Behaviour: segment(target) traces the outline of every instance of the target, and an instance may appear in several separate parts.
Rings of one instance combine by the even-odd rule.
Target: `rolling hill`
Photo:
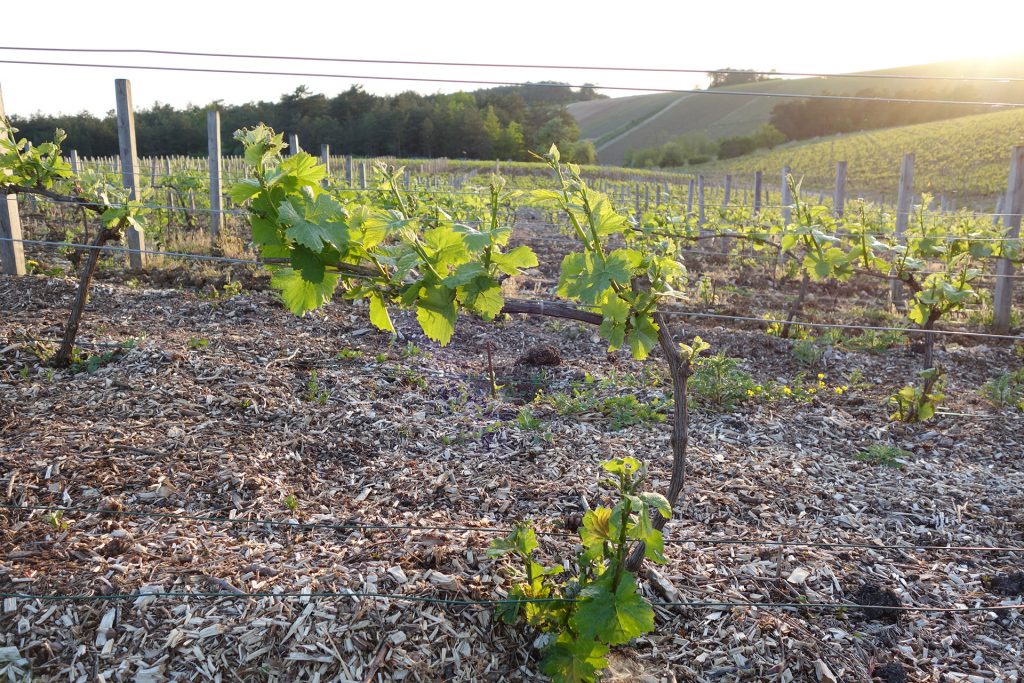
[[[678,135],[691,132],[701,132],[714,139],[747,134],[769,120],[774,106],[789,99],[749,95],[731,95],[709,90],[701,94],[660,93],[574,103],[567,107],[580,127],[582,137],[595,141],[601,163],[617,165],[622,164],[627,150],[659,145]],[[929,86],[944,87],[943,82],[849,77],[825,77],[820,78],[782,79],[720,88],[750,92],[812,94],[852,94],[869,88],[886,91],[895,95]],[[993,77],[1024,74],[1024,54],[1010,59],[953,61],[867,72],[863,75],[895,75],[977,77]],[[1004,82],[989,81],[971,83],[974,100],[1024,102],[1024,82]]]
[[[955,205],[993,210],[995,197],[1006,190],[1011,147],[1024,144],[1024,109],[1015,109],[921,124],[847,134],[779,146],[772,150],[696,167],[694,171],[710,176],[722,176],[727,173],[742,177],[760,170],[770,177],[772,189],[777,185],[775,178],[787,163],[796,177],[805,177],[805,185],[818,189],[831,187],[834,182],[835,162],[846,159],[848,165],[848,196],[881,197],[894,198],[898,186],[900,162],[903,155],[910,152],[915,154],[915,191],[946,195]]]

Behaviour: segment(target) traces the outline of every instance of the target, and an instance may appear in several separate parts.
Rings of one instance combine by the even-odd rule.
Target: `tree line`
[[[242,146],[231,137],[235,129],[263,123],[299,136],[300,143],[311,147],[327,143],[334,153],[362,156],[433,157],[526,160],[531,150],[544,151],[556,143],[566,160],[593,164],[597,158],[592,143],[581,141],[578,126],[564,107],[571,102],[601,98],[592,87],[572,88],[549,82],[444,94],[423,95],[411,92],[380,97],[366,92],[358,85],[332,97],[313,92],[303,85],[274,102],[262,101],[233,105],[217,101],[201,107],[192,105],[180,109],[163,103],[134,112],[139,153],[147,156],[182,155],[205,156],[207,152],[206,111],[215,109],[221,112],[223,153],[240,155]],[[36,144],[52,138],[54,128],[65,129],[71,146],[84,156],[116,156],[118,147],[115,112],[107,112],[102,118],[89,113],[51,115],[40,113],[27,117],[10,117],[21,135]]]

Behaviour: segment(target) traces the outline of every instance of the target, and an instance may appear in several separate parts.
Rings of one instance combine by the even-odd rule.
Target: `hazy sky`
[[[647,3],[515,2],[316,2],[271,4],[184,0],[168,3],[51,0],[45,5],[46,18],[36,21],[37,11],[6,14],[19,29],[3,31],[3,46],[159,49],[348,58],[569,65],[657,67],[706,69],[727,67],[827,72],[856,71],[1021,51],[1019,13],[1009,0],[960,2],[791,0],[780,3],[736,1]],[[114,78],[131,78],[136,108],[158,101],[175,105],[272,100],[302,84],[331,96],[357,82],[377,95],[410,90],[426,93],[473,89],[474,85],[299,76],[292,77],[180,73],[136,70],[0,64],[0,83],[8,113],[93,111],[99,115],[114,107]],[[647,88],[691,88],[707,82],[697,75],[590,72],[530,69],[500,69],[143,56],[127,54],[60,54],[0,50],[0,59],[310,72],[362,76],[416,77],[519,82],[545,80]]]

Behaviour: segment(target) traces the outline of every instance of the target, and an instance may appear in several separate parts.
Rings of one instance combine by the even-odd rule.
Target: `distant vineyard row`
[[[836,161],[848,161],[850,190],[854,193],[876,198],[884,195],[892,200],[899,180],[900,158],[911,151],[916,155],[915,190],[947,195],[960,206],[967,205],[988,210],[994,209],[995,197],[1005,191],[1008,171],[1007,155],[1011,146],[1024,144],[1024,110],[1006,111],[824,139],[776,149],[703,167],[709,174],[751,174],[758,170],[776,174],[787,163],[796,175],[805,177],[816,185],[833,178]]]

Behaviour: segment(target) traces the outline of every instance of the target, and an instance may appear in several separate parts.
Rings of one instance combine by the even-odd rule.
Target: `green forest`
[[[303,85],[275,102],[263,101],[234,105],[217,101],[204,106],[188,106],[181,109],[158,103],[135,112],[138,147],[141,155],[207,155],[206,111],[213,109],[221,111],[224,154],[239,154],[242,148],[231,136],[234,130],[261,123],[298,135],[301,144],[312,150],[329,143],[333,153],[366,156],[432,157],[525,160],[529,150],[545,150],[555,143],[563,152],[563,158],[582,163],[594,163],[597,157],[591,142],[581,141],[577,124],[564,108],[569,103],[602,97],[589,87],[574,89],[562,84],[548,82],[448,94],[423,95],[411,92],[379,97],[355,86],[333,97],[313,92]],[[12,124],[35,145],[52,138],[54,128],[66,130],[80,156],[116,155],[118,148],[115,114],[111,111],[101,118],[89,113],[12,117]]]

